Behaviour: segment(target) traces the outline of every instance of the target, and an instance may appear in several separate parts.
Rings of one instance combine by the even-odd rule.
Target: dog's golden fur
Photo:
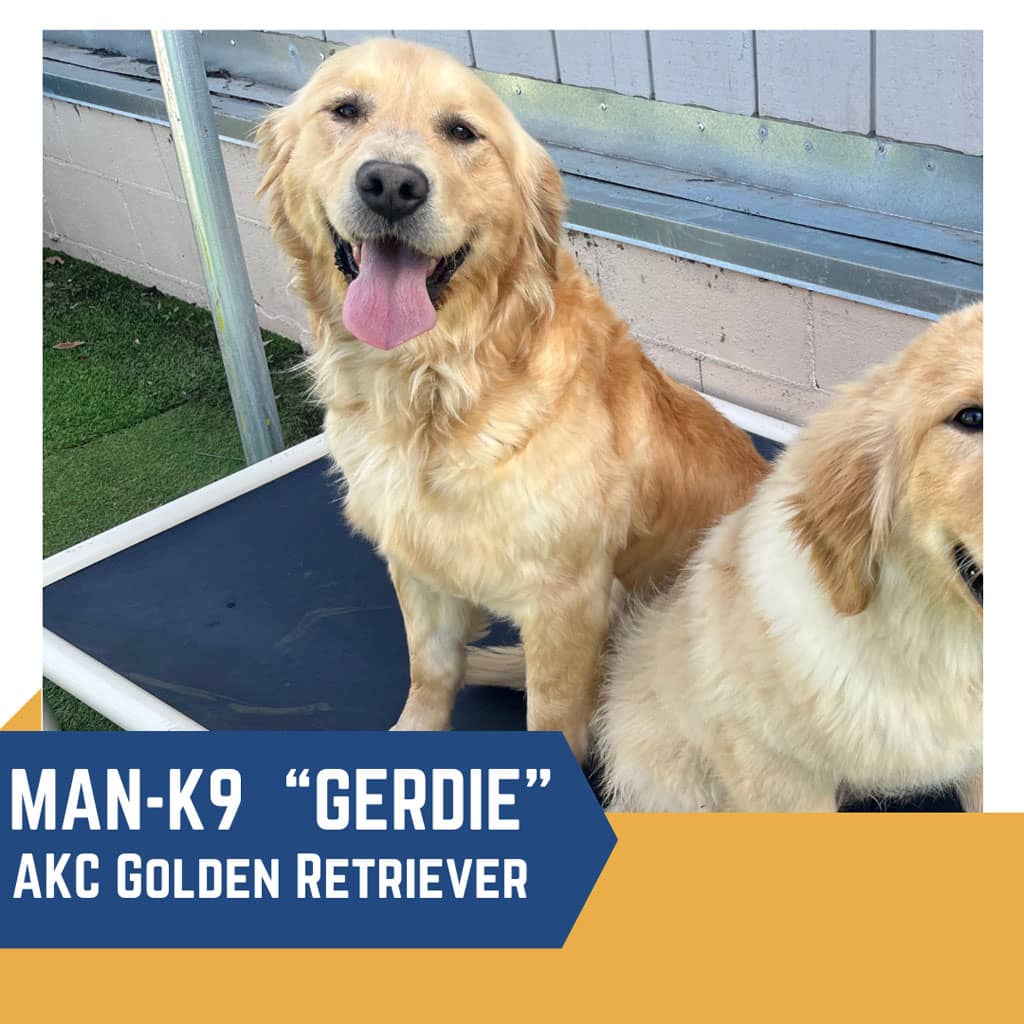
[[[263,185],[274,235],[296,264],[298,290],[309,306],[316,349],[312,358],[330,451],[347,480],[346,513],[351,524],[374,541],[387,561],[403,611],[410,653],[411,689],[397,728],[446,729],[464,665],[464,643],[478,626],[478,608],[512,619],[521,629],[527,658],[528,727],[563,730],[578,757],[584,753],[614,577],[630,589],[669,578],[687,557],[704,529],[747,498],[765,470],[749,439],[699,395],[669,379],[651,364],[558,240],[564,204],[560,177],[547,155],[476,75],[443,54],[407,43],[376,40],[346,50],[327,60],[290,104],[267,118],[257,137],[267,169]],[[369,159],[417,165],[431,183],[414,246],[435,259],[470,243],[470,253],[443,295],[433,330],[385,352],[354,339],[341,320],[348,282],[335,266],[335,238],[360,242],[353,192],[356,171]],[[479,138],[467,146],[445,136],[444,126],[453,116],[468,121]],[[340,121],[334,110],[353,97],[362,116]]]
[[[725,518],[708,536],[671,590],[622,629],[598,717],[597,742],[612,806],[624,810],[835,810],[838,792],[894,794],[943,785],[958,785],[965,807],[980,810],[982,703],[982,432],[963,428],[957,413],[982,407],[982,308],[975,306],[944,318],[896,358],[845,389],[787,450],[749,504]]]

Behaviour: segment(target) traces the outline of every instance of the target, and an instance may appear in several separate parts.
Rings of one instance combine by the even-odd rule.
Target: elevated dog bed
[[[398,718],[408,684],[407,653],[400,611],[384,564],[369,544],[346,530],[321,436],[48,559],[44,564],[44,671],[48,677],[125,728],[216,729],[386,729]],[[465,687],[458,696],[453,719],[456,729],[517,730],[525,728],[524,694],[495,688]],[[887,809],[942,810],[959,808],[956,797],[887,805]],[[773,458],[786,434],[774,429],[775,438],[752,434],[761,453]],[[512,630],[499,624],[488,642],[513,642]],[[851,809],[880,809],[872,802]]]

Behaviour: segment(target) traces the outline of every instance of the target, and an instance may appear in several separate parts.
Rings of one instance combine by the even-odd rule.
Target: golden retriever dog
[[[465,644],[477,631],[482,610],[517,623],[526,649],[528,728],[563,731],[578,758],[585,752],[615,576],[629,589],[672,576],[705,528],[746,499],[766,469],[747,436],[693,391],[675,383],[656,369],[559,242],[564,197],[559,174],[546,153],[475,74],[445,54],[396,40],[371,40],[330,57],[287,106],[270,114],[257,133],[266,173],[261,186],[275,237],[294,262],[297,287],[309,308],[316,347],[312,361],[330,451],[345,480],[345,511],[349,524],[373,541],[388,564],[404,617],[410,658],[410,690],[396,730],[445,730],[464,671]]]
[[[966,809],[980,810],[982,757],[982,308],[979,304],[946,317],[889,362],[848,388],[795,439],[750,502],[713,528],[673,587],[627,625],[609,660],[609,677],[597,719],[595,742],[612,808],[635,811],[835,811],[839,794],[904,794],[930,787],[956,785]]]

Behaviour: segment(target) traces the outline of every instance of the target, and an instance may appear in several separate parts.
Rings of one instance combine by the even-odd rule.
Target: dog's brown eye
[[[449,137],[457,141],[464,142],[472,141],[478,138],[477,134],[466,124],[461,121],[455,121],[447,126],[447,133]]]
[[[361,111],[357,104],[350,102],[346,102],[339,105],[333,109],[334,116],[344,120],[353,120],[358,119],[361,115]]]
[[[973,432],[983,430],[983,411],[982,407],[976,406],[961,409],[953,418],[953,423],[962,429]]]

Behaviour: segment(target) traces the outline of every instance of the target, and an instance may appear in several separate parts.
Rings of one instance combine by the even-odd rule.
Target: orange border
[[[42,695],[41,690],[36,692],[8,722],[2,726],[2,731],[40,731],[41,727]]]
[[[488,1022],[689,1020],[694,1021],[936,1021],[1009,1020],[1020,1007],[1020,923],[1024,918],[1024,815],[612,815],[620,841],[564,949],[559,951],[0,951],[0,963],[9,991],[35,1020],[45,1005],[48,1020],[157,1021],[333,1021]]]

